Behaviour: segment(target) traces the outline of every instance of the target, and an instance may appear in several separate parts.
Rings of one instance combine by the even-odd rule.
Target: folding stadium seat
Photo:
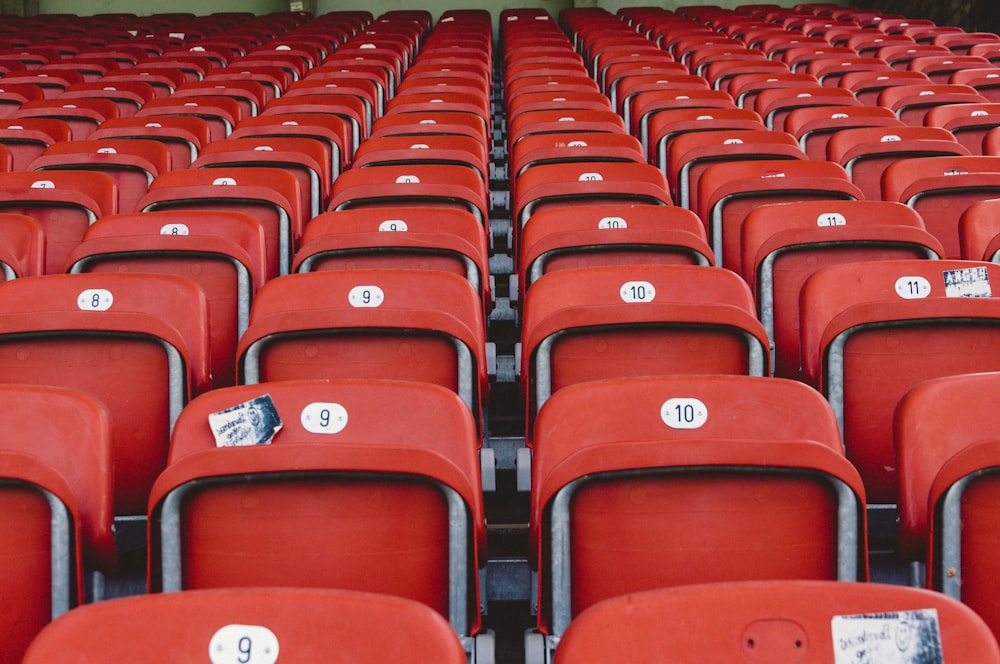
[[[968,155],[968,150],[956,141],[951,133],[939,128],[902,126],[895,128],[865,128],[845,129],[834,134],[827,143],[827,159],[844,167],[854,184],[860,188],[867,200],[882,200],[881,176],[888,166],[898,160],[919,157]]]
[[[146,194],[153,179],[170,169],[170,155],[166,147],[158,143],[141,143],[129,140],[111,139],[77,140],[60,142],[48,147],[41,155],[29,164],[29,169],[38,172],[45,172],[57,170],[106,172],[114,181],[118,196],[117,210],[122,213],[132,212],[140,198]]]
[[[36,86],[28,84],[5,84],[0,89],[0,117],[6,117],[18,109],[22,105],[28,101],[39,100],[43,98],[43,94],[40,88]]]
[[[995,45],[1000,43],[1000,38],[997,34],[986,32],[960,32],[958,33],[952,33],[942,34],[935,37],[932,42],[934,45],[943,46],[947,48],[958,56],[977,55],[970,52],[973,47],[981,45]]]
[[[865,493],[858,474],[844,456],[831,409],[816,392],[798,382],[774,378],[719,376],[637,377],[580,384],[557,392],[541,411],[535,426],[529,561],[538,572],[538,632],[559,638],[573,619],[603,600],[644,590],[720,582],[802,579],[849,582],[867,579]],[[526,649],[538,647],[539,634],[528,635]]]
[[[305,78],[288,85],[283,95],[290,96],[318,95],[327,94],[352,95],[361,100],[364,110],[364,118],[365,126],[370,128],[375,119],[384,113],[385,101],[381,88],[373,77],[358,75],[348,70],[344,71],[323,70],[317,73],[311,73]],[[456,85],[465,83],[467,79],[447,79]],[[397,88],[397,95],[403,93],[406,81]],[[480,84],[483,90],[487,89],[485,82]]]
[[[928,76],[932,83],[947,84],[954,73],[964,70],[991,67],[991,63],[986,59],[980,56],[960,56],[950,53],[943,55],[931,55],[916,57],[908,63],[908,69],[912,71],[918,71]]]
[[[249,327],[237,347],[238,382],[247,384],[301,378],[386,378],[421,381],[442,385],[458,393],[478,420],[487,390],[485,334],[480,295],[465,278],[448,272],[410,269],[352,269],[296,274],[268,282],[255,298]]]
[[[221,140],[228,137],[234,126],[243,118],[239,102],[232,98],[220,95],[176,98],[172,95],[166,98],[150,100],[137,112],[135,117],[151,119],[166,116],[188,116],[202,119],[208,124],[210,140]]]
[[[244,65],[231,66],[224,69],[215,69],[207,73],[203,82],[253,81],[263,86],[265,105],[274,99],[281,96],[293,80],[291,73],[277,65]]]
[[[701,266],[679,265],[622,265],[553,271],[536,280],[524,295],[520,371],[529,430],[536,414],[553,393],[577,383],[638,375],[715,373],[765,375],[769,366],[766,334],[756,319],[752,297],[745,283],[733,272]]]
[[[102,217],[88,229],[83,241],[67,258],[67,271],[73,273],[147,272],[176,275],[193,279],[205,293],[208,307],[212,381],[213,387],[233,385],[235,373],[234,355],[237,341],[249,323],[250,306],[255,292],[263,285],[265,269],[264,231],[256,219],[239,213],[210,211],[163,211],[137,214],[121,214]]]
[[[508,150],[523,137],[535,134],[594,132],[624,133],[624,123],[622,117],[612,111],[600,111],[578,110],[572,111],[550,110],[526,111],[511,119],[508,125],[507,136]]]
[[[993,128],[1000,126],[1000,103],[979,103],[975,104],[963,104],[945,105],[932,108],[928,111],[924,121],[927,126],[940,127],[950,131],[960,143],[966,147],[971,155],[983,155],[983,145],[986,134]],[[1000,68],[996,71],[1000,75]]]
[[[648,164],[628,162],[570,162],[535,166],[524,171],[512,184],[513,254],[518,255],[519,234],[533,214],[550,207],[586,206],[601,203],[619,202],[633,204],[672,205],[664,176],[657,168]]]
[[[804,379],[816,386],[829,400],[841,424],[846,452],[863,477],[870,501],[877,504],[896,503],[898,475],[892,441],[892,414],[899,400],[906,391],[925,379],[976,371],[996,371],[1000,366],[992,349],[998,343],[996,323],[1000,308],[991,294],[990,282],[1000,278],[997,265],[985,262],[908,260],[867,262],[823,268],[805,282],[800,299],[801,354]]]
[[[764,90],[783,88],[821,87],[814,76],[805,73],[779,72],[759,73],[755,72],[739,74],[730,79],[729,92],[737,107],[755,111],[757,95]]]
[[[170,97],[176,101],[183,99],[207,97],[211,99],[219,96],[234,99],[239,105],[240,110],[239,119],[257,115],[267,101],[267,93],[263,84],[250,80],[225,80],[216,79],[187,82],[178,87]]]
[[[748,130],[765,129],[760,117],[752,111],[736,108],[718,108],[704,109],[691,108],[687,109],[664,110],[657,113],[651,118],[648,127],[649,161],[666,171],[668,167],[670,147],[674,140],[686,134],[713,131],[724,131],[728,133],[738,130]]]
[[[488,195],[480,175],[473,168],[455,165],[418,164],[377,166],[349,170],[343,173],[334,184],[329,210],[333,211],[363,207],[374,207],[406,205],[421,206],[452,206],[472,213],[484,225],[488,218]]]
[[[114,83],[99,81],[74,84],[59,95],[61,101],[67,101],[73,99],[92,99],[96,98],[107,99],[115,103],[118,108],[119,117],[132,117],[143,104],[155,97],[155,90],[150,84],[141,82],[119,81]]]
[[[185,401],[209,387],[207,320],[205,296],[193,281],[176,277],[150,274],[103,274],[99,275],[51,275],[8,282],[0,291],[0,308],[4,331],[0,338],[0,383],[62,386],[80,390],[95,396],[107,407],[110,419],[115,485],[115,515],[131,516],[144,514],[150,487],[165,462],[170,428]]]
[[[488,268],[487,236],[483,224],[470,213],[452,208],[381,207],[374,209],[346,210],[321,214],[307,225],[291,272],[309,272],[348,269],[426,269],[452,272],[467,279],[481,297],[486,313],[493,307],[492,280]]]
[[[525,290],[542,276],[553,271],[611,265],[675,264],[694,265],[712,265],[713,257],[706,241],[704,227],[694,213],[671,206],[623,205],[618,203],[565,208],[553,207],[536,213],[522,231],[521,253],[518,258],[520,290]],[[512,299],[520,299],[520,293],[512,293]]]
[[[998,373],[973,373],[940,377],[924,381],[903,395],[896,409],[894,430],[900,480],[900,530],[901,548],[910,559],[926,564],[926,586],[964,602],[983,618],[995,635],[1000,631],[1000,616],[995,599],[996,580],[995,535],[995,473],[997,462],[996,432],[1000,429],[992,399],[998,384]]]
[[[967,85],[974,89],[991,103],[1000,103],[1000,70],[991,62],[990,65],[982,68],[975,68],[960,70],[953,73],[947,81],[952,84]]]
[[[485,146],[492,146],[492,132],[487,130],[479,116],[472,113],[450,112],[427,112],[386,115],[379,118],[373,126],[370,139],[388,136],[421,136],[431,134],[449,134],[472,137],[478,140]],[[622,122],[618,117],[619,128]]]
[[[703,75],[713,89],[729,92],[732,79],[743,74],[790,73],[790,71],[784,62],[769,60],[732,61],[724,60],[719,62],[714,62],[706,66],[703,71]]]
[[[345,150],[349,156],[353,156],[354,152],[359,144],[368,138],[370,128],[365,122],[365,107],[361,99],[352,95],[327,94],[284,96],[273,101],[263,111],[262,115],[309,114],[327,114],[344,120],[350,128],[349,134],[350,146],[345,145]]]
[[[895,86],[887,88],[878,94],[878,105],[889,108],[908,126],[923,126],[926,114],[930,108],[946,104],[986,103],[988,100],[969,86],[931,83],[925,84]]]
[[[468,167],[476,172],[483,181],[484,187],[489,185],[490,171],[490,162],[486,147],[478,140],[471,137],[440,134],[442,135],[426,135],[418,138],[411,136],[387,136],[371,138],[364,142],[355,153],[354,168],[363,168],[373,166],[402,165],[417,167],[422,164],[455,165]]]
[[[717,264],[741,273],[740,229],[748,213],[760,205],[808,200],[859,200],[863,198],[861,191],[851,183],[843,168],[831,162],[806,160],[770,160],[766,159],[714,164],[705,169],[698,181],[697,206],[695,211],[707,226],[709,239],[714,251]]]
[[[329,201],[332,178],[329,166],[329,157],[320,144],[307,138],[248,137],[209,142],[192,165],[192,169],[208,169],[238,167],[258,167],[272,169],[281,169],[293,175],[298,183],[300,207],[297,214],[304,223],[324,210]]]
[[[975,45],[969,48],[968,55],[978,55],[984,57],[994,64],[1000,61],[1000,44],[991,42]]]
[[[34,70],[22,72],[18,71],[9,73],[4,76],[4,86],[16,86],[20,88],[24,86],[32,86],[42,93],[41,100],[52,100],[60,95],[73,84],[83,82],[82,76],[74,75],[70,72],[39,73]]]
[[[771,88],[761,90],[757,95],[754,108],[768,128],[785,131],[785,119],[789,113],[796,109],[811,107],[834,107],[861,106],[860,102],[847,90],[839,88],[809,86],[796,88]]]
[[[183,73],[178,70],[164,69],[150,69],[146,67],[138,66],[133,68],[111,71],[102,78],[103,84],[115,86],[122,84],[140,83],[151,87],[154,93],[154,98],[159,99],[165,98],[174,92],[185,80]]]
[[[818,106],[797,108],[786,115],[784,129],[798,139],[801,148],[810,158],[822,160],[827,158],[827,143],[832,135],[844,129],[863,127],[901,127],[906,126],[888,109],[877,106]]]
[[[665,89],[641,92],[636,95],[632,104],[629,126],[631,133],[637,137],[643,145],[645,153],[651,157],[654,156],[651,127],[658,114],[672,110],[687,109],[732,109],[736,107],[730,94],[717,90],[675,90]]]
[[[929,231],[941,241],[949,258],[958,258],[960,254],[958,235],[959,220],[963,212],[975,202],[1000,196],[1000,158],[988,156],[925,157],[900,160],[886,167],[882,181],[883,199],[898,201],[912,207],[922,216]]]
[[[883,33],[877,29],[866,29],[849,36],[844,44],[855,50],[859,56],[876,57],[879,49],[885,46],[900,44],[916,45],[915,41],[904,35],[888,35]]]
[[[960,217],[959,226],[959,237],[961,258],[968,260],[978,260],[994,262],[1000,262],[1000,256],[998,246],[998,235],[1000,235],[1000,219],[997,215],[1000,210],[1000,203],[995,199],[988,199],[974,203],[966,209]]]
[[[5,638],[0,661],[18,663],[29,643],[46,623],[85,601],[84,574],[94,569],[111,570],[115,563],[115,545],[112,524],[112,459],[108,415],[102,404],[80,392],[54,387],[0,386],[0,421],[5,433],[0,452],[2,487],[0,494],[0,521],[11,536],[6,537],[0,550],[0,584],[6,601],[18,607],[4,612],[0,621]]]
[[[72,140],[84,140],[104,121],[118,117],[119,113],[117,105],[108,99],[87,98],[62,101],[57,99],[32,101],[27,102],[8,117],[12,119],[43,118],[62,120],[70,127]]]
[[[846,73],[862,71],[885,72],[894,71],[882,59],[873,57],[843,55],[836,57],[823,57],[812,60],[805,68],[806,73],[813,74],[824,87],[837,87],[840,80]]]
[[[998,662],[996,640],[977,613],[940,594],[919,589],[885,584],[850,584],[815,581],[760,581],[685,587],[636,593],[612,599],[580,614],[569,627],[557,646],[558,661],[570,664],[589,664],[624,656],[637,664],[689,658],[737,661],[742,657],[759,657],[771,661],[793,660],[828,662],[859,660],[865,657],[919,656],[925,652],[951,660]],[[882,629],[899,636],[880,643],[862,639],[863,635]],[[683,629],[676,629],[676,621],[683,617]]]
[[[480,576],[486,561],[486,532],[475,423],[467,409],[453,393],[438,386],[404,381],[324,380],[279,382],[213,390],[185,408],[174,430],[167,470],[160,476],[150,502],[151,587],[165,591],[252,586],[275,586],[358,590],[398,596],[424,603],[446,618],[471,652],[481,631]],[[219,448],[206,417],[236,407],[251,414],[261,411],[264,397],[271,402],[263,421],[281,425],[270,444]],[[385,417],[386,404],[406,404],[396,417]],[[270,532],[276,547],[261,547],[260,529]]]
[[[682,134],[672,140],[663,160],[663,167],[667,174],[672,196],[678,205],[690,210],[697,210],[697,197],[698,183],[706,168],[715,163],[766,159],[770,160],[801,159],[807,158],[792,136],[784,132],[766,130],[759,122],[756,129],[752,123],[744,130],[730,130],[723,121],[717,130],[711,119],[713,115],[706,115],[705,120],[705,130]],[[739,111],[745,113],[753,113],[749,111]]]
[[[44,273],[61,273],[66,255],[80,242],[88,226],[102,216],[117,213],[117,192],[113,180],[104,173],[75,171],[43,173],[25,172],[0,173],[0,212],[25,214],[36,220],[42,228],[46,241]]]
[[[332,589],[239,588],[205,590],[121,598],[72,611],[33,642],[25,663],[51,661],[62,656],[56,653],[72,652],[111,664],[124,664],[139,658],[148,663],[165,663],[182,656],[203,657],[206,651],[217,659],[229,654],[236,659],[254,657],[252,661],[271,662],[278,657],[303,661],[322,661],[335,664],[362,660],[462,664],[467,661],[461,642],[449,624],[439,615],[420,603],[385,595]]]
[[[508,169],[511,180],[516,180],[526,169],[544,164],[586,161],[593,162],[623,162],[646,163],[638,141],[632,136],[622,133],[592,132],[581,132],[570,136],[559,133],[543,133],[527,135],[512,146],[508,160]]]
[[[293,175],[277,168],[227,167],[166,172],[154,180],[147,195],[138,202],[137,209],[141,212],[168,210],[208,210],[242,212],[258,220],[264,229],[267,261],[265,274],[267,279],[288,273],[291,259],[305,223],[298,213],[302,208],[299,198],[298,183]]]
[[[748,214],[741,231],[742,275],[754,292],[759,317],[771,340],[775,376],[800,379],[799,298],[802,285],[811,274],[829,265],[876,260],[942,258],[944,251],[939,241],[926,232],[922,218],[911,209],[898,203],[875,201],[810,201],[761,206]]]
[[[923,74],[918,72],[893,70],[884,72],[870,71],[846,72],[839,80],[838,85],[854,94],[858,100],[867,106],[875,106],[878,102],[878,96],[885,88],[903,85],[928,84],[930,80]]]
[[[179,170],[189,167],[201,150],[210,140],[209,126],[204,119],[192,116],[173,116],[165,115],[153,118],[135,117],[109,119],[99,125],[90,135],[91,140],[121,139],[154,141],[163,144],[170,154],[170,168]]]

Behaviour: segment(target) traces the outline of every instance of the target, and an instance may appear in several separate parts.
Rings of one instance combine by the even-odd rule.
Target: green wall
[[[197,14],[207,14],[215,12],[246,11],[261,14],[288,9],[288,0],[108,0],[38,0],[40,14],[55,13],[74,13],[80,15],[89,15],[103,13],[128,12],[140,15],[147,15],[163,12],[189,12]]]

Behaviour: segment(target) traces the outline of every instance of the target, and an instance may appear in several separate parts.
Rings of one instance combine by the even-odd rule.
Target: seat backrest
[[[862,474],[872,503],[896,503],[898,478],[892,441],[892,414],[901,396],[918,382],[941,376],[1000,369],[1000,362],[992,350],[1000,341],[996,320],[1000,313],[1000,301],[992,295],[991,284],[1000,278],[1000,266],[986,262],[964,261],[891,260],[832,266],[818,271],[805,282],[800,296],[800,331],[803,377],[828,397],[841,424],[846,452]]]
[[[172,95],[166,98],[150,100],[137,112],[135,117],[141,117],[149,119],[161,116],[187,116],[201,118],[208,124],[210,140],[220,140],[228,137],[236,123],[242,118],[239,102],[234,99],[223,96],[204,96],[176,99]]]
[[[901,121],[910,126],[923,126],[927,111],[932,107],[945,104],[984,103],[988,101],[973,88],[965,85],[939,84],[938,83],[919,84],[888,87],[878,94],[878,105],[886,107],[893,111]]]
[[[484,226],[470,213],[452,208],[380,207],[324,213],[310,222],[304,234],[301,247],[292,266],[292,272],[308,272],[364,268],[414,268],[449,271],[466,278],[481,295],[485,312],[493,308],[493,297],[488,265],[487,235]]]
[[[959,238],[962,258],[968,260],[978,260],[994,262],[1000,262],[1000,217],[997,216],[1000,211],[1000,202],[996,199],[988,199],[974,203],[964,211],[960,219],[959,226]]]
[[[0,619],[5,637],[2,661],[17,662],[36,633],[49,621],[85,601],[84,590],[85,572],[97,569],[109,573],[115,566],[115,542],[112,525],[112,461],[108,415],[102,404],[80,392],[56,387],[0,386],[0,420],[5,432],[0,452],[0,521],[13,536],[5,538],[1,548],[0,583],[6,600],[17,603],[17,611],[4,611]]]
[[[350,164],[351,153],[347,149],[351,144],[350,127],[346,120],[335,115],[319,113],[286,113],[274,115],[262,115],[241,120],[231,134],[230,138],[244,138],[254,136],[288,138],[302,137],[314,140],[323,145],[329,156],[331,182]]]
[[[261,167],[282,169],[294,176],[298,184],[300,205],[299,218],[306,222],[323,211],[329,201],[332,178],[329,156],[322,146],[313,140],[297,137],[245,137],[213,142],[205,146],[191,168]]]
[[[967,604],[982,617],[996,635],[1000,629],[1000,616],[990,598],[995,596],[997,567],[992,551],[997,543],[990,524],[996,513],[994,498],[997,492],[998,442],[999,423],[989,396],[998,386],[998,373],[974,373],[927,380],[906,393],[897,407],[894,428],[900,475],[900,549],[908,559],[926,562],[926,587],[940,591]],[[939,417],[938,406],[948,407],[949,418]]]
[[[558,645],[558,660],[567,664],[594,664],[620,656],[638,663],[689,659],[733,661],[751,657],[770,662],[808,661],[823,664],[872,658],[919,657],[922,652],[943,660],[1000,662],[995,638],[976,612],[943,595],[915,588],[884,584],[851,584],[817,581],[758,581],[684,587],[636,593],[609,600],[579,615]],[[862,635],[883,631],[893,637],[873,643]],[[676,630],[668,616],[693,616]]]
[[[321,589],[237,589],[206,590],[131,597],[82,607],[51,626],[35,640],[24,662],[46,662],[61,657],[60,653],[72,652],[111,664],[124,664],[139,658],[151,664],[171,661],[184,656],[202,658],[210,651],[212,657],[257,658],[253,661],[272,662],[278,657],[302,661],[322,661],[334,664],[360,660],[461,664],[466,661],[462,646],[450,625],[437,614],[418,603],[394,597],[354,591]]]
[[[42,228],[46,241],[44,274],[56,274],[63,272],[66,255],[81,242],[87,228],[100,217],[117,212],[117,189],[111,177],[103,173],[83,171],[53,171],[45,173],[27,172],[0,173],[0,211],[27,215],[35,219]]]
[[[96,171],[106,173],[114,180],[118,194],[117,210],[121,213],[135,212],[139,199],[146,194],[153,179],[171,169],[170,154],[165,146],[156,142],[142,143],[131,140],[111,139],[91,139],[59,142],[50,146],[36,159],[29,164],[28,168],[33,171],[74,170]]]
[[[530,560],[539,574],[539,629],[556,637],[564,632],[571,618],[601,600],[638,590],[719,581],[790,578],[855,581],[867,579],[865,532],[865,493],[857,473],[845,459],[832,412],[819,394],[799,382],[758,376],[702,376],[634,377],[581,384],[564,389],[544,405],[535,424],[532,485]]]
[[[705,169],[698,181],[697,212],[708,227],[708,235],[719,265],[741,273],[740,229],[748,213],[759,205],[808,200],[859,200],[863,198],[861,191],[851,183],[844,169],[838,165],[827,161],[799,160],[764,160],[715,163]]]
[[[743,277],[754,292],[760,319],[772,343],[775,375],[791,378],[800,378],[799,335],[799,295],[805,279],[823,267],[835,264],[876,260],[916,258],[942,258],[944,251],[939,241],[927,232],[919,215],[902,204],[878,201],[840,201],[830,200],[764,205],[750,212],[743,225],[741,235]]]
[[[836,132],[827,143],[827,158],[845,168],[854,184],[859,187],[867,200],[882,200],[882,176],[886,168],[896,160],[927,156],[968,155],[968,150],[959,144],[951,133],[936,127],[904,127],[891,128],[860,128],[846,129]]]
[[[959,142],[967,148],[971,155],[985,155],[983,145],[986,134],[992,129],[1000,126],[1000,103],[956,104],[943,105],[930,108],[925,117],[926,126],[941,127],[951,132]],[[1000,71],[995,71],[997,78],[996,84],[1000,87]]]
[[[704,228],[697,216],[689,211],[672,206],[597,204],[583,207],[551,207],[536,213],[522,231],[521,254],[518,260],[520,291],[526,291],[531,284],[549,272],[567,269],[596,267],[602,265],[628,265],[673,263],[691,265],[712,265],[713,257],[706,241]],[[524,293],[518,293],[515,298],[521,299]]]
[[[161,211],[103,217],[88,229],[83,241],[67,258],[67,271],[75,273],[144,272],[172,274],[193,279],[205,293],[208,306],[212,380],[213,387],[232,385],[235,379],[234,357],[237,340],[249,323],[249,312],[254,293],[264,284],[266,265],[264,229],[254,217],[234,212],[165,210]]]
[[[288,273],[292,256],[305,223],[298,213],[301,208],[298,185],[294,176],[280,168],[226,167],[207,169],[189,169],[165,173],[154,180],[147,195],[142,198],[136,206],[140,212],[167,210],[191,210],[210,209],[245,213],[256,218],[264,228],[267,263],[266,278]]]
[[[365,207],[377,207],[405,204],[420,206],[432,206],[451,205],[474,214],[484,225],[488,217],[488,198],[485,185],[478,172],[465,166],[442,164],[413,164],[409,165],[383,165],[347,170],[334,183],[329,210],[333,211]]]
[[[763,375],[768,371],[767,338],[755,315],[752,297],[745,283],[731,271],[692,265],[625,265],[554,271],[536,280],[524,297],[520,375],[526,400],[528,425],[548,398],[562,388],[575,383],[634,375],[717,373]]]
[[[242,386],[211,391],[186,407],[174,430],[168,467],[158,480],[150,502],[151,588],[167,591],[234,586],[326,587],[385,593],[420,601],[448,618],[459,636],[479,632],[478,576],[485,563],[485,529],[475,424],[468,410],[453,393],[437,386],[401,381],[355,380],[314,380]],[[267,445],[231,446],[250,437],[251,422],[264,422],[273,438]],[[275,548],[251,545],[263,527],[282,545]],[[221,509],[232,529],[203,528]],[[397,417],[385,418],[386,404],[406,404]],[[216,437],[205,418],[222,416]],[[244,502],[252,493],[263,500],[252,505]]]
[[[112,101],[105,99],[77,99],[61,101],[57,99],[51,99],[26,102],[16,111],[9,116],[13,118],[47,118],[63,120],[69,126],[74,140],[85,140],[94,130],[98,125],[106,120],[119,117],[119,111],[117,105]]]
[[[10,281],[0,288],[0,317],[3,321],[0,339],[0,383],[65,386],[92,394],[106,406],[110,417],[115,484],[115,514],[120,515],[144,514],[149,488],[165,462],[167,442],[171,425],[187,399],[209,388],[207,317],[205,296],[193,281],[172,276],[145,274],[103,274],[99,275],[49,275]]]
[[[57,142],[69,140],[70,136],[69,126],[62,120],[45,118],[0,119],[0,142],[10,151],[12,158],[12,170],[27,170],[29,163],[39,156],[49,146]]]
[[[944,156],[907,159],[897,161],[887,167],[882,179],[883,199],[898,201],[914,208],[923,217],[928,230],[943,243],[948,258],[958,258],[960,254],[958,231],[960,218],[963,212],[975,202],[1000,196],[1000,157],[988,156]]]
[[[706,115],[707,119],[704,130],[679,135],[671,141],[663,163],[671,188],[671,194],[678,205],[690,210],[698,210],[698,183],[705,170],[714,163],[746,161],[764,159],[772,160],[805,159],[806,155],[797,144],[793,136],[785,132],[762,129],[762,125],[756,128],[729,128],[724,121],[716,130],[711,115]]]
[[[876,106],[816,106],[798,108],[788,113],[785,120],[785,131],[795,136],[804,152],[812,159],[827,159],[827,142],[832,135],[844,129],[860,127],[905,127],[890,110]]]
[[[170,164],[172,169],[187,169],[210,139],[209,124],[200,117],[179,115],[175,116],[166,115],[153,118],[138,117],[117,118],[104,121],[90,136],[91,139],[138,139],[160,142],[167,148],[170,154]]]
[[[465,278],[451,273],[426,270],[353,269],[296,274],[270,281],[260,290],[253,304],[249,328],[241,338],[236,352],[240,384],[300,378],[340,377],[418,380],[439,384],[458,392],[473,413],[479,415],[487,390],[483,309],[479,294]]]

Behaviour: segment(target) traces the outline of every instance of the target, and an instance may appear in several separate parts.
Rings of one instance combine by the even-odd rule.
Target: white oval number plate
[[[830,213],[825,213],[820,215],[817,219],[817,226],[822,227],[844,226],[847,222],[843,214],[835,212]]]
[[[926,278],[919,276],[903,276],[896,280],[895,285],[895,290],[898,296],[904,299],[922,299],[928,297],[931,291],[931,286],[929,282]]]
[[[340,432],[346,427],[348,420],[347,410],[340,404],[332,402],[314,402],[307,405],[301,412],[300,420],[303,427],[306,431],[316,434],[336,434]]]
[[[273,664],[278,660],[279,644],[276,635],[265,626],[231,624],[222,627],[212,636],[209,646],[209,656],[211,664]]]
[[[178,223],[171,223],[163,226],[160,230],[160,235],[182,235],[184,236],[189,235],[189,229],[186,224]]]
[[[671,398],[664,402],[660,411],[661,418],[668,427],[675,429],[697,429],[703,426],[707,421],[708,414],[706,405],[697,398]]]
[[[627,221],[621,217],[605,217],[599,220],[598,228],[602,230],[613,229],[624,229],[628,227]]]
[[[349,293],[349,301],[351,306],[359,308],[373,308],[381,306],[384,300],[384,292],[377,286],[355,286]]]
[[[385,220],[380,223],[378,230],[381,232],[404,232],[408,231],[408,226],[404,220]]]
[[[77,304],[78,308],[83,311],[106,311],[110,309],[113,303],[113,296],[111,292],[105,289],[88,289],[81,292],[78,297]]]
[[[624,283],[620,290],[620,294],[623,301],[627,303],[645,303],[652,302],[655,297],[655,289],[653,285],[648,282],[642,281],[632,281]]]

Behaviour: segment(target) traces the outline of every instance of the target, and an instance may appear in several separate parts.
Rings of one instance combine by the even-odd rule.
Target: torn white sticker
[[[968,297],[987,298],[992,297],[988,271],[985,266],[943,271],[946,297]]]
[[[857,664],[861,662],[876,662],[880,664],[942,664],[943,658],[938,617],[935,608],[909,611],[838,616],[832,617],[831,626],[834,648],[834,664]]]
[[[275,435],[283,426],[280,416],[269,394],[265,394],[256,398],[208,416],[209,424],[215,438],[217,447],[227,447],[261,445],[269,444]]]

